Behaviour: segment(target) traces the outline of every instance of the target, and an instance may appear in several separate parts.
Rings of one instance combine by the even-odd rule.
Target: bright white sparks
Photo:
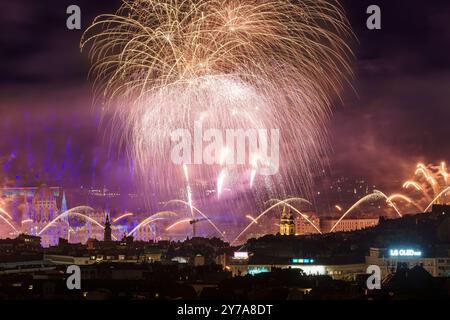
[[[112,143],[125,148],[144,188],[174,193],[182,187],[186,179],[180,173],[180,169],[168,161],[171,148],[170,133],[177,129],[192,130],[195,121],[201,121],[205,127],[220,129],[281,129],[280,151],[281,166],[279,174],[271,178],[277,180],[254,184],[257,173],[252,171],[250,184],[255,193],[262,197],[277,196],[287,190],[310,190],[312,174],[321,168],[328,149],[324,121],[330,114],[331,101],[340,91],[350,72],[349,61],[351,53],[345,39],[351,32],[343,11],[335,1],[315,0],[125,0],[116,14],[109,14],[98,16],[82,37],[81,47],[87,50],[93,63],[92,73],[95,79],[96,90],[112,119],[110,123]],[[217,183],[219,196],[223,183],[222,166],[202,164],[194,170],[196,180]],[[255,167],[243,165],[232,169],[233,175],[244,177]]]

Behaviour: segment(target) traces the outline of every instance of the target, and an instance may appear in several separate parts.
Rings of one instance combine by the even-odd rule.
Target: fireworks
[[[401,213],[400,213],[395,205],[385,194],[380,191],[376,190],[374,190],[374,192],[363,197],[353,204],[348,210],[344,212],[341,216],[331,228],[329,232],[333,232],[334,230],[345,217],[357,208],[363,204],[367,202],[371,202],[380,200],[381,199],[386,199],[386,202],[395,210],[399,217],[402,217]]]
[[[449,174],[447,171],[446,163],[444,161],[439,165],[425,165],[422,163],[417,164],[415,175],[416,180],[412,180],[406,181],[403,185],[404,190],[410,190],[411,197],[408,197],[402,194],[395,194],[389,197],[391,201],[398,199],[420,211],[427,212],[433,204],[445,203],[445,199],[450,192],[449,182],[448,178]],[[412,197],[416,199],[418,200],[412,200]]]
[[[170,226],[165,226],[163,231],[168,232],[180,225],[193,225],[198,222],[205,221],[205,226],[213,227],[213,232],[225,240],[235,244],[245,240],[244,236],[253,226],[258,225],[258,229],[267,231],[266,222],[261,223],[264,216],[275,213],[279,214],[279,207],[285,207],[290,209],[306,222],[310,224],[318,233],[336,231],[339,224],[347,217],[352,214],[357,214],[359,209],[368,204],[373,206],[375,202],[379,202],[384,207],[378,206],[379,214],[388,217],[393,213],[397,218],[408,214],[422,212],[428,212],[433,204],[446,204],[450,195],[450,189],[446,164],[442,163],[438,165],[430,165],[418,164],[415,173],[415,180],[407,180],[402,187],[409,192],[408,195],[395,193],[388,196],[383,192],[376,190],[364,196],[346,209],[336,204],[334,209],[342,214],[329,230],[321,230],[311,217],[303,213],[301,207],[310,211],[313,206],[311,202],[304,198],[296,197],[285,198],[284,200],[272,199],[265,203],[265,209],[258,214],[254,211],[250,214],[246,214],[244,218],[250,221],[241,231],[237,232],[237,236],[233,240],[235,229],[224,229],[220,222],[214,220],[193,204],[191,197],[187,191],[187,200],[171,200],[164,205],[172,207],[174,211],[160,211],[139,220],[137,224],[126,235],[133,235],[137,233],[139,229],[151,224],[166,222]],[[86,221],[94,226],[104,229],[102,222],[93,216],[94,209],[87,206],[78,206],[61,213],[52,220],[36,229],[37,235],[41,236],[67,224],[68,240],[71,233],[82,233],[88,228],[85,224],[78,228],[71,228],[69,217],[76,217]],[[35,222],[29,218],[21,221],[21,227],[16,227],[11,215],[0,207],[0,223],[6,225],[9,234],[18,234],[24,231],[24,225],[30,226]],[[112,220],[116,227],[122,222],[123,227],[125,218],[140,216],[129,212],[124,212]],[[186,185],[189,186],[190,178],[188,167],[183,166]],[[125,229],[115,228],[116,234],[113,238],[121,237],[118,233]]]
[[[430,164],[426,166],[422,163],[418,163],[416,168],[415,175],[416,180],[411,180],[407,181],[403,184],[403,188],[407,190],[410,189],[411,195],[417,199],[417,202],[403,195],[397,195],[397,198],[403,199],[407,204],[411,204],[416,208],[425,208],[420,211],[427,212],[433,204],[438,204],[444,201],[450,191],[447,168],[446,162],[441,162],[441,165],[434,165]]]
[[[409,213],[428,212],[433,204],[445,203],[444,199],[450,194],[450,189],[448,179],[449,175],[444,161],[439,166],[433,165],[425,165],[422,163],[417,164],[415,174],[417,180],[409,180],[403,183],[403,188],[406,190],[410,189],[413,195],[410,197],[400,193],[393,194],[388,197],[380,191],[376,190],[372,193],[362,198],[346,211],[332,228],[331,231],[351,212],[360,205],[365,202],[380,199],[386,199],[386,203],[401,217],[405,214]],[[403,212],[400,209],[400,203],[402,204],[401,208]]]
[[[177,215],[178,214],[172,211],[161,211],[150,216],[142,221],[134,228],[128,234],[129,236],[132,235],[140,228],[151,223],[161,220],[163,220],[169,217],[176,217]]]
[[[191,130],[197,120],[207,127],[219,129],[281,129],[280,154],[283,163],[278,174],[268,179],[258,179],[255,166],[245,165],[233,169],[234,174],[249,179],[255,193],[277,195],[293,189],[310,190],[311,174],[323,166],[322,160],[327,153],[326,133],[324,121],[330,114],[332,99],[337,96],[350,73],[349,62],[351,52],[345,40],[351,33],[348,23],[340,6],[333,1],[311,0],[292,1],[286,0],[125,0],[117,13],[98,16],[81,39],[81,48],[87,50],[93,63],[92,73],[94,77],[98,96],[103,102],[110,121],[112,143],[125,149],[144,187],[172,192],[181,188],[185,182],[178,167],[168,161],[171,146],[170,133],[180,128]],[[222,166],[201,165],[191,172],[199,180],[215,183]]]
[[[125,218],[133,216],[133,213],[132,213],[128,212],[130,213],[125,213],[114,219],[113,220],[113,221],[111,222],[116,223],[121,220]]]

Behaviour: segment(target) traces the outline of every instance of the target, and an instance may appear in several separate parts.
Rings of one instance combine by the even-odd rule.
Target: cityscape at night
[[[374,0],[75,0],[6,1],[0,13],[0,135],[0,300],[116,300],[177,301],[165,310],[178,319],[247,316],[271,318],[299,305],[277,305],[277,301],[326,301],[449,300],[450,292],[450,145],[448,140],[450,112],[450,3],[446,0]],[[211,307],[193,303],[211,301]]]

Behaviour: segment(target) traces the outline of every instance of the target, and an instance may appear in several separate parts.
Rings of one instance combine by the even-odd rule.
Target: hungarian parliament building
[[[88,239],[103,240],[105,222],[109,212],[105,210],[82,206],[68,210],[66,196],[60,187],[49,187],[45,184],[38,187],[8,188],[0,189],[3,202],[7,204],[10,219],[9,223],[14,229],[0,229],[0,237],[4,238],[8,237],[13,238],[19,233],[40,236],[42,247],[57,245],[60,238],[66,239],[72,243],[86,243]],[[120,239],[138,223],[133,219],[128,218],[112,225],[113,238]],[[156,232],[153,225],[147,225],[138,229],[135,234],[135,238],[146,241],[154,239]],[[72,214],[63,214],[69,211]]]

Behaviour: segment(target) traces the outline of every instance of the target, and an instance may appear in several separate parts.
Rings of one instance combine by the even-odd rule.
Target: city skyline
[[[81,313],[80,318],[123,314],[126,318],[143,307],[142,314],[170,319],[244,318],[273,319],[307,317],[305,309],[313,309],[312,319],[328,309],[334,318],[366,315],[344,301],[365,301],[364,311],[382,318],[396,308],[404,318],[423,309],[428,315],[433,308],[422,308],[417,301],[448,300],[450,296],[450,153],[448,137],[450,114],[450,1],[444,0],[75,0],[17,0],[3,3],[0,19],[0,300],[16,300],[13,313],[45,311],[45,317]],[[112,306],[92,304],[96,312],[90,312],[85,304],[69,305],[74,301],[109,300]],[[412,304],[377,306],[372,301],[412,300]],[[63,314],[54,309],[55,303],[44,305],[45,300],[57,300]],[[38,301],[37,308],[25,306],[27,301]]]
[[[437,147],[445,144],[445,125],[433,125],[446,119],[446,95],[439,91],[450,64],[449,58],[433,48],[442,46],[446,30],[444,25],[446,2],[440,1],[432,7],[409,3],[409,13],[398,14],[403,4],[393,5],[383,13],[383,29],[370,31],[366,26],[366,3],[351,4],[342,0],[342,12],[335,6],[336,18],[329,28],[319,29],[316,36],[337,39],[328,46],[341,48],[331,53],[341,57],[343,65],[334,65],[326,59],[315,71],[326,69],[328,74],[318,76],[288,71],[287,76],[298,80],[311,76],[313,91],[299,94],[286,82],[273,86],[274,92],[288,86],[283,94],[291,100],[305,101],[303,94],[320,104],[321,100],[327,101],[314,112],[304,107],[305,118],[314,119],[295,124],[302,116],[293,117],[280,133],[293,137],[281,140],[280,175],[265,177],[256,173],[257,165],[250,163],[252,171],[224,165],[217,175],[208,165],[197,165],[197,152],[193,143],[196,164],[186,163],[182,166],[169,166],[153,159],[155,153],[164,160],[170,152],[159,145],[160,136],[154,140],[141,140],[154,130],[133,120],[121,125],[104,110],[109,108],[108,103],[97,98],[91,87],[96,81],[88,76],[90,67],[95,74],[96,59],[89,60],[89,49],[79,53],[80,46],[96,51],[95,42],[90,49],[89,36],[103,36],[88,29],[94,17],[118,9],[119,1],[107,5],[80,3],[83,10],[81,31],[64,29],[66,16],[58,14],[64,3],[53,6],[44,13],[37,5],[20,3],[10,5],[11,15],[1,20],[6,31],[1,40],[5,47],[3,59],[12,62],[2,66],[0,82],[6,84],[0,94],[0,109],[4,117],[0,128],[6,137],[0,145],[1,178],[3,187],[38,187],[43,183],[67,190],[70,207],[93,206],[103,211],[156,213],[166,209],[165,203],[175,200],[185,201],[190,209],[192,220],[196,218],[194,207],[219,224],[242,226],[267,209],[270,199],[303,198],[311,204],[298,208],[321,217],[332,216],[363,215],[396,217],[405,213],[429,210],[432,201],[448,184],[447,178],[438,188],[426,181],[432,170],[434,180],[441,182],[440,172],[447,174],[446,161],[449,157],[445,148]],[[264,116],[257,118],[257,126],[271,124],[283,127],[283,117],[271,115],[272,109],[283,108],[289,111],[289,104],[275,105],[280,98],[272,92],[264,99],[256,97],[253,89],[233,80],[219,77],[206,83],[218,87],[231,83],[232,91],[217,92],[215,100],[224,101],[235,92],[244,92],[249,98],[234,101],[244,112],[252,102],[263,108],[267,108],[261,100],[273,99]],[[121,144],[108,137],[119,135],[127,126],[135,128],[133,132],[145,131]],[[414,177],[421,184],[426,195],[410,194],[403,183]],[[135,118],[131,99],[122,114],[121,119]],[[162,96],[181,106],[191,92],[177,101],[175,95],[169,91]],[[3,207],[15,213],[24,211],[7,199]],[[344,92],[337,96],[327,93],[326,82]],[[50,35],[39,42],[31,33],[46,30]],[[409,22],[421,15],[429,16],[420,27]],[[237,59],[228,68],[240,69],[246,65]],[[301,50],[279,43],[278,51]],[[254,64],[263,63],[264,73],[272,67],[263,58]],[[260,50],[261,56],[271,59],[273,52]],[[346,81],[346,68],[353,69],[353,75]],[[138,118],[147,117],[146,109],[138,111]],[[241,125],[246,123],[228,120],[227,125]],[[219,168],[224,161],[227,151],[223,148]],[[28,34],[19,39],[13,35],[24,31]],[[120,78],[132,79],[138,70]],[[217,111],[216,124],[225,115]],[[283,64],[290,64],[291,55],[287,54]],[[331,115],[319,110],[328,108],[334,110]],[[425,168],[421,178],[419,170],[417,162]],[[100,18],[92,30],[103,26]],[[276,77],[270,75],[267,81],[276,83]],[[435,37],[435,30],[440,30],[444,36]],[[261,21],[267,29],[270,19]],[[144,5],[140,10],[151,17]],[[321,139],[327,130],[330,139]],[[318,50],[312,41],[310,51]],[[291,28],[300,28],[300,23],[294,23]],[[304,63],[300,54],[296,63]],[[272,85],[260,91],[272,91]],[[428,97],[427,108],[421,103]],[[303,132],[294,128],[307,126]],[[173,210],[183,211],[183,204]],[[349,31],[340,33],[348,24]],[[417,41],[413,43],[408,40],[414,36]],[[303,135],[300,141],[291,138]],[[306,40],[300,37],[294,43]],[[26,28],[29,23],[36,28]],[[223,61],[233,61],[230,56]],[[155,117],[152,123],[160,123]],[[336,84],[343,82],[342,89]]]

